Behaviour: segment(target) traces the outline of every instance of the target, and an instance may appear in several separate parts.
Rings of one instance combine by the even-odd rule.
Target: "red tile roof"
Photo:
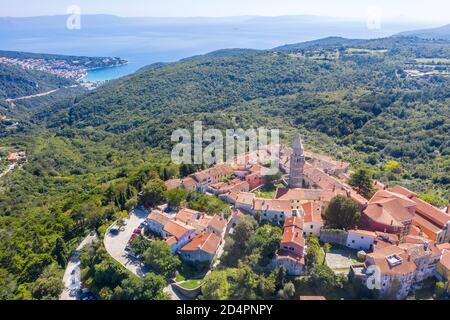
[[[181,179],[173,179],[165,181],[165,185],[168,190],[170,190],[174,189],[179,188],[182,186],[182,182]]]
[[[323,224],[323,220],[321,215],[322,211],[321,209],[322,209],[320,204],[315,202],[310,202],[308,203],[302,204],[302,207],[305,214],[304,219],[304,223],[309,223],[313,222],[314,223]]]
[[[216,215],[212,217],[212,218],[209,222],[208,227],[218,231],[219,233],[223,233],[225,230],[228,223],[228,221],[224,218],[218,215]]]
[[[165,226],[171,219],[171,217],[167,215],[160,211],[154,210],[153,210],[149,216],[149,219],[154,221],[163,226]]]
[[[186,225],[183,225],[175,221],[169,221],[165,226],[163,230],[167,232],[178,239],[180,239],[187,233],[191,230],[194,230],[194,228],[190,226]]]
[[[305,241],[303,235],[303,223],[301,219],[297,217],[293,217],[291,218],[287,218],[285,222],[284,232],[282,237],[281,244],[287,244],[292,243],[297,245],[301,247],[305,247]]]
[[[450,250],[444,250],[444,251],[442,255],[440,260],[440,264],[441,264],[448,270],[450,270]]]
[[[200,217],[204,215],[204,213],[194,210],[186,208],[183,208],[176,214],[175,219],[184,223],[188,223],[192,221],[190,220],[197,220],[197,217]]]
[[[221,238],[216,235],[212,233],[208,233],[197,236],[191,242],[184,246],[181,250],[184,251],[194,251],[201,250],[206,252],[210,254],[215,254],[220,245],[221,241]]]

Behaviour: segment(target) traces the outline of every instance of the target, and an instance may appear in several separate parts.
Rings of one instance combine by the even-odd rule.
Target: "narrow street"
[[[63,282],[65,287],[63,291],[60,296],[60,300],[76,300],[76,295],[73,293],[80,288],[80,282],[81,284],[80,275],[81,270],[80,267],[80,253],[83,248],[87,245],[98,240],[97,234],[94,232],[88,235],[80,244],[70,258],[67,265],[63,278]]]

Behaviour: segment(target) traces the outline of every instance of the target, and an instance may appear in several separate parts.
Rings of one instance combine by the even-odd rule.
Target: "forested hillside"
[[[184,60],[177,63],[156,65],[105,85],[93,92],[39,108],[30,118],[28,126],[22,132],[0,139],[1,150],[14,147],[28,150],[28,161],[23,168],[0,182],[0,235],[0,297],[43,298],[35,283],[49,282],[47,269],[57,264],[61,269],[68,251],[75,246],[80,236],[93,229],[104,230],[107,221],[137,201],[137,194],[149,178],[166,178],[179,175],[179,168],[171,164],[168,155],[171,148],[170,135],[177,128],[192,128],[194,120],[202,120],[206,126],[222,129],[239,127],[246,128],[262,126],[282,129],[282,142],[291,143],[295,131],[302,130],[307,147],[351,162],[353,169],[363,166],[371,169],[375,177],[387,183],[400,183],[419,192],[431,195],[442,205],[448,204],[450,179],[450,80],[447,62],[450,58],[450,42],[396,37],[369,41],[328,40],[264,51],[228,50]]]
[[[13,99],[19,97],[27,96],[45,92],[64,86],[72,85],[76,82],[70,79],[67,79],[43,72],[34,70],[26,70],[18,66],[4,64],[0,63],[0,99]]]

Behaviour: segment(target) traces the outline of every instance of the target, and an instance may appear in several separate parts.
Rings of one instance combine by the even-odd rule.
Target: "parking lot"
[[[130,212],[129,219],[126,220],[126,225],[117,232],[109,232],[113,229],[118,229],[115,224],[109,229],[105,236],[104,241],[105,248],[112,257],[119,262],[129,270],[137,275],[141,276],[145,275],[146,270],[138,260],[131,258],[125,250],[134,230],[144,223],[150,213],[145,208],[141,206]]]

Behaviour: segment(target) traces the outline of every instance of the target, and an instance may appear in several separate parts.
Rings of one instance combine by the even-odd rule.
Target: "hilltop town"
[[[288,276],[304,276],[309,273],[305,260],[308,250],[307,237],[315,237],[323,243],[353,251],[358,260],[347,267],[352,279],[369,288],[377,288],[377,298],[403,299],[426,280],[443,281],[448,289],[450,242],[450,212],[435,207],[422,200],[414,193],[400,186],[388,187],[378,182],[373,182],[374,194],[368,199],[348,182],[350,177],[349,164],[333,160],[327,157],[305,151],[299,134],[292,148],[280,145],[280,169],[282,173],[276,181],[277,187],[273,197],[259,198],[258,192],[267,182],[260,170],[269,157],[273,146],[265,146],[255,154],[248,153],[240,156],[245,159],[244,163],[220,164],[193,174],[183,179],[175,179],[164,182],[169,190],[182,188],[188,191],[199,191],[211,197],[218,197],[230,204],[232,211],[231,216],[217,215],[211,216],[203,212],[184,208],[173,210],[166,205],[152,211],[145,223],[145,232],[167,243],[173,254],[179,254],[181,259],[192,264],[205,264],[213,268],[218,264],[227,234],[231,234],[241,218],[248,215],[283,229],[281,242],[266,270],[284,267]],[[341,230],[331,229],[327,222],[328,207],[338,197],[344,197],[354,203],[361,218],[356,225]],[[370,281],[379,281],[379,287],[371,286]],[[254,158],[263,161],[254,165]]]

